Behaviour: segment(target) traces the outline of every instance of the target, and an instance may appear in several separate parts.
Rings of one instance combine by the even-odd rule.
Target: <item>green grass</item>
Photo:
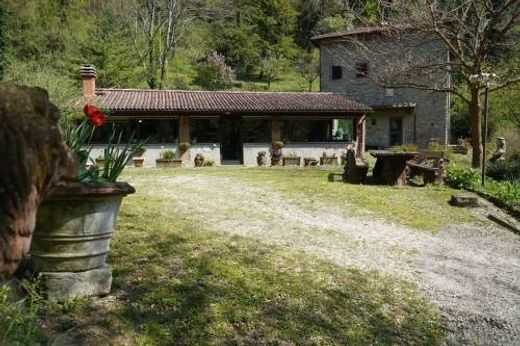
[[[139,184],[137,194],[127,197],[122,206],[109,260],[114,269],[113,293],[117,298],[101,304],[87,303],[52,306],[41,303],[39,311],[41,332],[49,336],[75,327],[85,333],[76,340],[91,344],[165,345],[172,344],[311,344],[329,345],[346,344],[352,345],[441,344],[444,333],[438,308],[419,292],[414,285],[397,277],[353,269],[343,269],[305,253],[264,245],[260,242],[207,229],[197,215],[178,214],[168,196],[139,194],[148,186]],[[429,202],[437,207],[436,200],[443,201],[448,191],[431,189],[394,189],[379,187],[363,187],[327,182],[328,171],[316,170],[203,168],[170,170],[171,174],[209,174],[227,176],[264,186],[268,186],[290,197],[318,198],[332,205],[350,203],[362,195],[359,204],[345,209],[368,207],[378,198],[373,194],[384,194],[390,201],[380,202],[383,206],[395,199],[406,204],[405,213],[409,213],[410,204],[417,200],[436,197]],[[162,175],[168,170],[130,170],[122,177],[130,182],[140,175]]]

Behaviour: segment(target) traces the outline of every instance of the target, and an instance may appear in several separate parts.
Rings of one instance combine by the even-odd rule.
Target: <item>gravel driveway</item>
[[[198,174],[188,174],[161,178],[159,184],[145,184],[150,188],[142,193],[153,195],[158,194],[171,200],[171,208],[186,215],[194,215],[208,227],[220,232],[234,234],[316,255],[343,267],[352,267],[368,270],[378,270],[384,273],[402,276],[414,282],[440,306],[448,332],[446,344],[509,345],[520,345],[520,237],[504,229],[493,227],[477,227],[473,225],[452,225],[436,234],[411,229],[381,220],[377,221],[353,217],[320,205],[319,201],[314,201],[312,211],[302,207],[300,202],[264,188],[259,188],[238,179]],[[134,181],[136,186],[150,178],[143,176]]]

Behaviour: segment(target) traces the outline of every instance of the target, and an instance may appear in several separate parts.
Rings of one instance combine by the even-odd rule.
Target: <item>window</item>
[[[385,88],[385,96],[388,97],[393,97],[395,93],[393,88]]]
[[[134,140],[147,140],[151,144],[174,143],[177,141],[178,133],[178,121],[176,120],[132,120],[126,121],[108,122],[103,126],[95,130],[92,138],[91,143],[96,144],[104,144],[109,142],[113,129],[123,132],[121,143],[128,143],[130,140],[133,133],[134,135]],[[116,137],[113,141],[117,141]]]
[[[283,142],[326,142],[331,140],[332,121],[328,119],[321,120],[307,119],[287,119],[283,121]]]
[[[342,67],[340,66],[332,66],[331,73],[331,78],[334,80],[342,79]]]
[[[197,118],[191,119],[190,124],[190,137],[193,143],[216,143],[220,142],[219,137],[220,132],[219,129],[219,117],[213,118]]]
[[[271,119],[253,119],[243,118],[242,127],[243,143],[267,143],[271,142]]]
[[[366,62],[360,62],[356,64],[356,77],[360,78],[361,77],[366,77],[368,73],[368,63]]]

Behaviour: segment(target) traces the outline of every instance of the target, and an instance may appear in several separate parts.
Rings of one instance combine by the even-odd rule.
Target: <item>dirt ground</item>
[[[301,251],[315,255],[330,261],[339,266],[373,270],[404,277],[416,283],[441,309],[447,330],[446,344],[508,345],[520,344],[520,236],[494,225],[482,227],[469,224],[451,225],[435,234],[405,227],[382,220],[378,220],[349,216],[346,212],[319,205],[321,201],[314,201],[312,210],[303,207],[299,201],[275,192],[266,187],[261,188],[233,178],[200,174],[188,174],[162,178],[159,184],[145,184],[153,187],[141,193],[159,195],[171,200],[171,209],[204,220],[205,225],[219,232],[247,237],[269,244],[287,247],[291,251]],[[133,182],[137,188],[151,178],[142,175]]]

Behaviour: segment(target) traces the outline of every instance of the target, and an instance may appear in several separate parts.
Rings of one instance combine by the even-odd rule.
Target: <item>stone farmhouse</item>
[[[413,143],[425,147],[432,138],[442,144],[447,144],[449,136],[450,94],[403,88],[384,88],[370,77],[382,66],[400,66],[377,60],[377,49],[384,46],[392,55],[403,47],[393,46],[391,35],[385,35],[389,27],[379,26],[340,32],[313,37],[313,41],[320,49],[321,93],[301,92],[188,91],[172,90],[97,89],[95,85],[96,71],[92,65],[82,65],[81,72],[83,83],[83,96],[77,104],[93,103],[101,105],[110,112],[109,120],[119,124],[128,135],[135,131],[138,139],[149,138],[145,157],[145,166],[153,166],[164,150],[177,148],[180,142],[191,142],[190,150],[182,157],[185,165],[193,165],[193,158],[199,153],[218,164],[232,164],[255,165],[258,151],[270,153],[272,141],[284,141],[284,154],[318,158],[324,154],[341,156],[347,145],[355,145],[360,156],[366,148],[384,148],[395,145]],[[449,55],[439,42],[426,38],[418,39],[414,37],[407,46],[405,59],[418,60],[426,57],[432,61],[446,62]],[[448,71],[426,76],[413,76],[413,78],[430,78],[426,82],[450,83]],[[106,142],[111,127],[106,125],[106,132],[99,131],[93,141],[99,143]],[[93,157],[102,153],[94,144]],[[363,42],[363,51],[352,39]]]
[[[425,147],[431,139],[444,145],[448,144],[450,128],[450,94],[446,92],[439,92],[409,88],[392,88],[381,86],[381,81],[384,74],[398,76],[392,82],[401,77],[400,72],[423,64],[443,66],[449,62],[449,51],[437,40],[428,35],[418,33],[394,26],[383,25],[371,27],[364,27],[317,36],[312,40],[320,49],[320,83],[322,91],[346,94],[351,99],[370,106],[375,112],[368,117],[366,125],[366,144],[368,148],[380,148],[409,143]],[[422,74],[420,69],[406,76],[405,83],[446,87],[450,86],[450,75],[447,69],[440,68],[436,71]]]

